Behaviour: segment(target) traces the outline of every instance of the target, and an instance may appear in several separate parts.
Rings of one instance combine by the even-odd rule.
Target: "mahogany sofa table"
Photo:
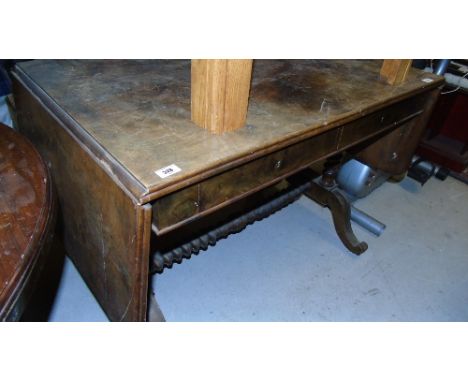
[[[223,225],[215,227],[203,222],[210,217],[228,218],[232,206],[271,196],[272,190],[284,190],[284,183],[307,170],[313,164],[338,155],[358,156],[377,168],[392,174],[402,174],[406,169],[443,82],[441,77],[411,69],[402,84],[391,86],[379,80],[380,61],[258,60],[254,61],[246,126],[232,132],[213,134],[191,123],[190,60],[114,61],[66,61],[46,60],[20,63],[14,72],[14,93],[19,127],[37,146],[50,165],[56,186],[64,223],[64,243],[68,254],[110,319],[140,321],[147,320],[149,279],[152,270],[160,271],[214,242],[228,232]],[[209,232],[173,250],[168,249],[173,241],[202,227]],[[242,228],[248,220],[233,215],[230,231]],[[250,206],[249,219],[254,220],[262,212]],[[286,199],[272,200],[280,208]]]

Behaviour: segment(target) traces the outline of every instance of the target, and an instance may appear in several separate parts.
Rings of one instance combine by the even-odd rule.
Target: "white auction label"
[[[181,171],[181,170],[177,165],[173,164],[170,165],[155,171],[156,174],[161,178],[165,178],[170,176]]]

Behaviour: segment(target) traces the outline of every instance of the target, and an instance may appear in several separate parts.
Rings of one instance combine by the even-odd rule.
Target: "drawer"
[[[426,93],[392,105],[347,124],[342,127],[342,133],[338,147],[340,150],[363,141],[373,136],[395,127],[408,120],[421,114],[423,111],[426,99]]]
[[[363,141],[373,136],[388,130],[422,113],[426,95],[420,95],[385,108],[342,126],[292,145],[211,177],[200,182],[163,197],[153,203],[153,223],[160,234],[167,232],[191,220],[216,210],[229,203],[272,184],[312,164],[316,161],[327,156]]]
[[[202,215],[206,214],[240,198],[274,183],[288,176],[293,173],[309,166],[315,161],[335,152],[339,136],[340,129],[338,128],[289,146],[204,180],[198,183],[163,197],[153,203],[153,223],[157,229],[158,233],[163,233],[175,228],[181,224]]]

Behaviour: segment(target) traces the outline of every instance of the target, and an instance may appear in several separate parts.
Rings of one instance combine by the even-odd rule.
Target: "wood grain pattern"
[[[33,284],[43,266],[48,244],[52,238],[55,219],[55,207],[53,190],[49,173],[45,164],[37,151],[27,139],[7,126],[0,124],[0,320],[18,320],[34,288]]]
[[[412,60],[410,59],[386,59],[383,63],[380,72],[381,79],[387,83],[391,85],[398,85],[404,82],[409,71],[411,66]]]
[[[193,59],[191,63],[191,120],[199,126],[217,134],[238,129],[245,126],[247,112],[253,60],[217,59]]]
[[[291,174],[311,165],[314,161],[318,160],[336,151],[339,138],[339,130],[332,130],[257,159],[171,194],[161,198],[153,204],[153,222],[158,229],[158,233],[162,234],[176,228],[190,220],[210,213],[277,182]]]
[[[422,94],[370,114],[336,129],[331,130],[261,157],[183,189],[158,199],[153,206],[153,222],[159,234],[163,234],[184,224],[193,219],[207,214],[258,190],[282,179],[294,172],[309,166],[315,162],[366,141],[375,136],[379,137],[390,132],[399,126],[418,117],[423,114],[427,98],[427,94]],[[378,147],[385,150],[388,145],[384,143]]]
[[[420,101],[416,100],[424,111],[419,116],[404,124],[397,129],[370,144],[363,150],[359,153],[358,158],[372,167],[383,171],[395,176],[400,175],[408,170],[413,155],[420,141],[428,121],[439,95],[439,88],[420,97]]]
[[[77,142],[74,136],[40,102],[22,82],[14,78],[13,86],[20,130],[32,140],[48,163],[54,176],[63,223],[63,240],[66,251],[110,319],[114,321],[144,321],[146,317],[146,298],[148,282],[149,250],[149,237],[151,233],[151,209],[137,204],[102,167],[102,163]]]
[[[386,131],[402,124],[406,121],[417,117],[424,112],[427,96],[426,94],[421,94],[411,98],[380,110],[343,126],[339,147],[341,149],[348,148],[374,136],[381,136],[383,132],[389,132]]]
[[[118,61],[106,60],[100,61],[88,60],[82,61],[40,60],[20,64],[18,74],[31,88],[37,83],[34,93],[50,108],[55,107],[69,116],[68,120],[54,112],[82,143],[101,160],[108,175],[116,179],[142,204],[256,158],[354,120],[386,106],[443,84],[443,78],[411,68],[406,81],[397,87],[389,86],[379,80],[381,61],[337,60],[255,60],[254,64],[246,128],[222,134],[212,134],[190,122],[190,60]],[[154,171],[173,163],[177,164],[183,171],[163,179],[157,176]],[[424,78],[432,79],[431,83],[422,82]]]
[[[14,90],[20,128],[35,141],[56,176],[65,229],[65,248],[111,320],[145,320],[148,290],[149,247],[166,236],[151,235],[152,203],[156,225],[168,230],[218,209],[220,214],[226,211],[222,208],[295,172],[314,161],[338,151],[352,149],[370,137],[374,139],[397,128],[404,121],[417,118],[421,113],[420,99],[443,83],[443,79],[420,71],[410,71],[406,81],[399,86],[391,87],[379,80],[380,61],[308,61],[293,60],[257,61],[254,66],[247,122],[249,127],[214,135],[190,122],[190,61],[160,61],[41,61],[21,64],[14,76]],[[162,180],[154,171],[173,163],[183,170]]]

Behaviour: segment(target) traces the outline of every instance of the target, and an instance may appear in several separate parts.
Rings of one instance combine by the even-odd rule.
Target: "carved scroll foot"
[[[359,255],[366,251],[368,247],[367,243],[359,241],[352,230],[350,218],[350,207],[349,203],[344,196],[339,193],[338,191],[324,188],[312,181],[310,189],[304,192],[305,195],[315,201],[324,206],[326,206],[330,209],[337,234],[347,249],[353,253]]]

